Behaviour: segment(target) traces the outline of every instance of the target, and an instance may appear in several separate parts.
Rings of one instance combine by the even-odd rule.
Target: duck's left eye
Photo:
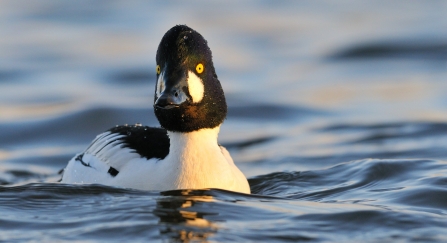
[[[160,66],[158,65],[157,64],[156,69],[157,74],[160,74],[161,70]]]
[[[199,63],[196,67],[196,70],[198,74],[200,74],[204,71],[204,67],[203,64]]]

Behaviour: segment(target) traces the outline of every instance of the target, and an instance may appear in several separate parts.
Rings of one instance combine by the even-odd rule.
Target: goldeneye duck
[[[234,163],[228,151],[217,142],[218,134],[227,112],[227,107],[224,93],[213,66],[211,51],[202,35],[185,25],[178,25],[166,32],[159,45],[156,56],[156,65],[157,78],[154,101],[154,112],[162,128],[156,128],[138,125],[132,126],[117,126],[97,136],[85,151],[72,157],[64,171],[61,183],[94,183],[146,190],[162,190],[218,188],[250,194],[250,188],[246,178]]]

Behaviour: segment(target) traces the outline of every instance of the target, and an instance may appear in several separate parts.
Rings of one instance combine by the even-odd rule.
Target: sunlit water
[[[198,2],[96,1],[11,1],[0,1],[0,242],[93,241],[180,241],[247,242],[309,241],[368,242],[447,241],[447,31],[447,3],[443,1],[298,1],[294,2],[224,1],[220,3]],[[175,24],[186,24],[203,34],[212,49],[217,73],[226,93],[230,111],[220,133],[220,142],[228,148],[237,164],[248,177],[253,194],[247,195],[219,190],[150,192],[91,185],[66,185],[57,183],[60,171],[74,154],[83,150],[97,134],[115,125],[140,123],[158,127],[151,107],[155,83],[155,52],[162,35]]]

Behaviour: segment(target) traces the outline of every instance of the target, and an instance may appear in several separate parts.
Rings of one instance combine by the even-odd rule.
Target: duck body
[[[217,139],[219,127],[212,129],[204,129],[186,134],[177,132],[168,132],[164,129],[142,126],[119,126],[104,133],[100,134],[84,152],[73,157],[69,162],[64,172],[62,183],[100,184],[145,190],[199,189],[206,188],[218,188],[246,193],[250,190],[246,178],[236,166],[227,150],[222,146],[218,146]]]
[[[155,128],[138,125],[132,126],[117,126],[97,136],[86,150],[72,158],[65,169],[61,183],[94,183],[146,190],[161,190],[217,188],[246,193],[250,193],[249,185],[244,175],[236,166],[227,150],[217,142],[220,127],[226,116],[227,108],[224,94],[214,69],[210,50],[205,40],[200,34],[186,26],[178,25],[169,30],[161,40],[157,53],[157,80],[154,99],[154,112],[162,128]]]

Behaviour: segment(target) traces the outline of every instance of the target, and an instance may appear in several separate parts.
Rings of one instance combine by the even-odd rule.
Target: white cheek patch
[[[189,94],[190,94],[194,103],[198,103],[199,102],[203,99],[204,93],[204,86],[202,81],[194,72],[190,71],[188,71],[188,80],[187,78],[188,88]]]
[[[162,72],[159,76],[158,81],[157,79],[157,83],[156,92],[158,98],[164,90],[165,89],[164,72]]]

